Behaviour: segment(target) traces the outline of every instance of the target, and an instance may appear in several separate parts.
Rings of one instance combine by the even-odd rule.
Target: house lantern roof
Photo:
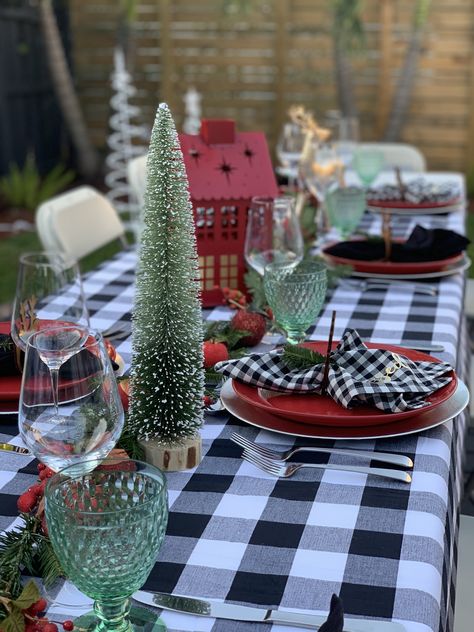
[[[201,131],[199,135],[179,134],[190,187],[191,196],[195,200],[226,200],[249,199],[255,196],[277,197],[278,189],[265,137],[263,132],[235,132],[235,121],[223,119],[203,119],[201,123]]]

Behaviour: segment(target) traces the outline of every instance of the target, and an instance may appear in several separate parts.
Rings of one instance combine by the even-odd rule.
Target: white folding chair
[[[147,158],[147,154],[134,158],[128,162],[127,169],[127,175],[129,184],[133,194],[135,197],[139,207],[141,210],[143,208],[147,173],[146,168]]]
[[[384,158],[384,169],[388,169],[391,167],[399,167],[403,170],[418,172],[422,172],[426,171],[426,161],[422,153],[413,145],[401,143],[391,143],[375,142],[373,143],[361,143],[361,147],[373,148],[382,151]]]
[[[43,203],[38,207],[35,218],[38,235],[45,249],[53,252],[58,251],[78,260],[115,239],[119,239],[125,248],[127,244],[124,227],[117,213],[106,197],[90,186],[82,186],[52,198]]]

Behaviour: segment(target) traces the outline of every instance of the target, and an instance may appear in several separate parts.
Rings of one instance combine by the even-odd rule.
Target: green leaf
[[[284,348],[282,359],[289,370],[302,369],[308,369],[320,364],[324,364],[326,360],[326,356],[323,355],[308,348],[295,345],[291,345],[287,344]]]
[[[21,610],[14,608],[9,615],[2,622],[2,632],[24,632],[26,626],[24,618]]]
[[[33,580],[30,580],[24,587],[18,598],[12,601],[12,605],[16,607],[20,610],[23,610],[28,608],[33,604],[40,599],[40,592],[36,584]]]

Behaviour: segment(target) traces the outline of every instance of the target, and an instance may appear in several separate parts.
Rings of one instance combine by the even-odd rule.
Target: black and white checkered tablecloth
[[[157,563],[146,585],[149,589],[287,609],[302,609],[326,613],[332,592],[341,594],[347,616],[396,620],[404,624],[408,632],[452,631],[459,501],[461,489],[461,463],[465,416],[418,435],[356,443],[359,448],[399,452],[413,457],[415,464],[411,486],[359,474],[331,471],[305,470],[290,479],[275,480],[240,459],[241,450],[228,439],[234,430],[271,447],[288,447],[294,443],[290,437],[261,431],[226,415],[208,418],[202,430],[204,458],[196,470],[168,474],[170,513],[168,532]],[[461,377],[466,372],[466,339],[462,316],[464,276],[458,275],[440,280],[438,296],[415,295],[410,288],[361,292],[342,284],[328,294],[327,304],[311,333],[311,339],[327,338],[332,310],[337,309],[336,339],[348,327],[356,328],[363,338],[392,343],[431,342],[443,343],[446,351],[438,356],[456,366]],[[94,327],[103,329],[115,323],[130,325],[136,255],[126,251],[88,276],[84,284]],[[0,453],[0,529],[10,529],[17,521],[16,497],[36,479],[36,462],[26,457]],[[231,622],[166,613],[162,615],[170,630],[265,631],[269,626]],[[425,226],[440,225],[463,231],[463,213],[417,219]],[[0,440],[19,442],[17,424],[13,417],[0,417]],[[395,233],[404,236],[415,223],[412,218],[396,218]],[[204,313],[207,320],[230,318],[230,311],[222,307]],[[362,222],[367,231],[377,232],[380,219],[367,214]],[[130,339],[117,346],[125,361],[130,361]],[[58,607],[59,616],[76,615],[74,611]],[[334,462],[343,457],[329,456],[326,460]],[[282,632],[292,628],[276,626]]]

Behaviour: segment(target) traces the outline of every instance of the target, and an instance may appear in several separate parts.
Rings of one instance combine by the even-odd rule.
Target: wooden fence
[[[252,9],[247,13],[227,16],[223,9],[224,0],[140,0],[134,28],[134,81],[138,91],[136,102],[142,109],[144,121],[151,125],[156,104],[163,99],[171,105],[179,127],[183,119],[183,95],[191,85],[203,94],[203,116],[236,118],[240,130],[264,129],[273,147],[289,104],[302,103],[319,115],[337,107],[334,81],[330,2],[326,0],[254,0]],[[430,169],[468,170],[474,166],[474,0],[433,0],[416,77],[416,86],[401,140],[418,145],[426,155]],[[410,33],[414,3],[410,0],[364,0],[365,43],[362,51],[351,58],[364,140],[378,139],[387,119],[394,89],[403,61]],[[94,141],[99,147],[105,144],[109,112],[110,74],[117,27],[117,0],[70,0],[77,85]]]

